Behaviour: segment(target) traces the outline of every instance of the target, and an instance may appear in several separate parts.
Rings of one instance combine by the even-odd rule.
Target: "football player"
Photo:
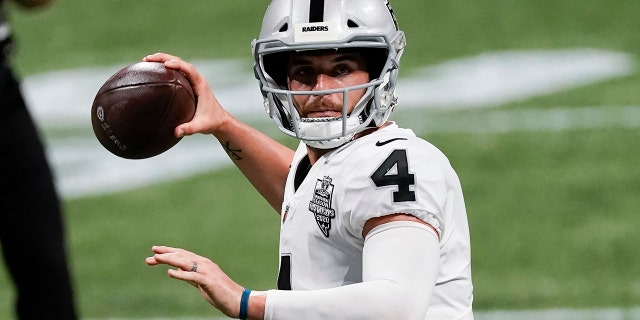
[[[176,135],[211,134],[217,138],[238,167],[264,197],[280,214],[280,260],[277,290],[252,291],[234,282],[213,262],[192,252],[177,248],[158,246],[152,248],[154,255],[145,261],[150,265],[165,264],[178,268],[169,270],[170,276],[194,284],[211,304],[229,316],[244,319],[473,319],[469,231],[463,195],[458,177],[445,155],[434,146],[388,119],[397,102],[395,91],[400,58],[405,47],[405,35],[399,28],[390,5],[384,0],[273,0],[266,11],[259,38],[253,41],[254,66],[267,111],[281,131],[300,140],[297,150],[291,150],[234,118],[222,108],[204,79],[191,65],[174,56],[162,53],[148,56],[144,60],[164,62],[167,67],[179,69],[188,76],[198,96],[197,112],[193,120],[176,128]]]

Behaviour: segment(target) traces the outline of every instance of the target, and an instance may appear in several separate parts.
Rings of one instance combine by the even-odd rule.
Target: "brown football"
[[[140,62],[128,66],[120,70],[110,77],[102,86],[97,93],[92,106],[91,119],[94,132],[101,144],[110,152],[120,157],[130,159],[142,159],[152,157],[165,152],[181,140],[174,135],[175,127],[192,119],[196,108],[196,101],[192,87],[184,75],[179,71],[165,68],[162,63],[150,62]]]

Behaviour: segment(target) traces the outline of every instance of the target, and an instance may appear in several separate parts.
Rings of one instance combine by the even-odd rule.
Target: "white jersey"
[[[324,289],[362,282],[362,255],[364,240],[362,233],[365,222],[371,218],[397,213],[411,214],[425,221],[435,228],[440,238],[440,270],[427,313],[427,319],[471,319],[472,291],[470,256],[470,238],[463,196],[459,180],[446,157],[433,145],[417,137],[411,130],[399,128],[395,123],[362,137],[324,155],[309,170],[306,145],[301,143],[295,154],[287,180],[281,216],[279,289],[304,290]]]

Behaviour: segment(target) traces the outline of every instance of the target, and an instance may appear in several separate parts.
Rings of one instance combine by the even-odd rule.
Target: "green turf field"
[[[611,124],[605,127],[496,132],[417,129],[420,134],[445,152],[459,173],[466,197],[472,240],[475,305],[477,310],[518,309],[635,307],[640,304],[639,256],[640,196],[640,127]],[[164,267],[149,268],[143,263],[153,244],[182,246],[212,258],[239,283],[259,290],[274,287],[277,265],[278,221],[275,214],[236,170],[229,168],[128,192],[65,201],[70,253],[81,315],[88,318],[113,318],[204,316],[218,315],[190,286],[168,278]],[[17,11],[11,15],[20,43],[16,64],[24,77],[54,70],[93,66],[124,65],[156,51],[171,52],[189,59],[250,58],[249,42],[257,34],[267,1],[197,0],[188,1],[146,0],[58,0],[52,7],[32,15]],[[543,0],[429,1],[391,0],[401,25],[407,34],[409,44],[402,61],[403,71],[486,52],[515,50],[590,48],[620,51],[639,59],[640,2],[636,0]],[[640,106],[640,75],[636,70],[631,75],[597,84],[499,106],[490,110],[519,111],[564,108]],[[406,120],[413,125],[419,119],[442,119],[443,123],[460,119],[482,119],[483,110],[460,110],[448,112],[413,111]],[[4,269],[0,265],[0,319],[10,319],[12,292]]]

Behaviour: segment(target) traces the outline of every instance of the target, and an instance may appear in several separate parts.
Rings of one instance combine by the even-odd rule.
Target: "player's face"
[[[333,51],[318,53],[299,53],[291,56],[287,67],[287,72],[289,89],[293,91],[314,91],[334,89],[363,84],[369,82],[369,77],[365,60],[361,54],[355,52],[341,53]],[[302,118],[338,117],[342,115],[343,96],[342,92],[324,95],[294,95],[294,103]],[[359,89],[348,92],[348,114],[352,111],[356,104],[365,93],[366,89]]]

